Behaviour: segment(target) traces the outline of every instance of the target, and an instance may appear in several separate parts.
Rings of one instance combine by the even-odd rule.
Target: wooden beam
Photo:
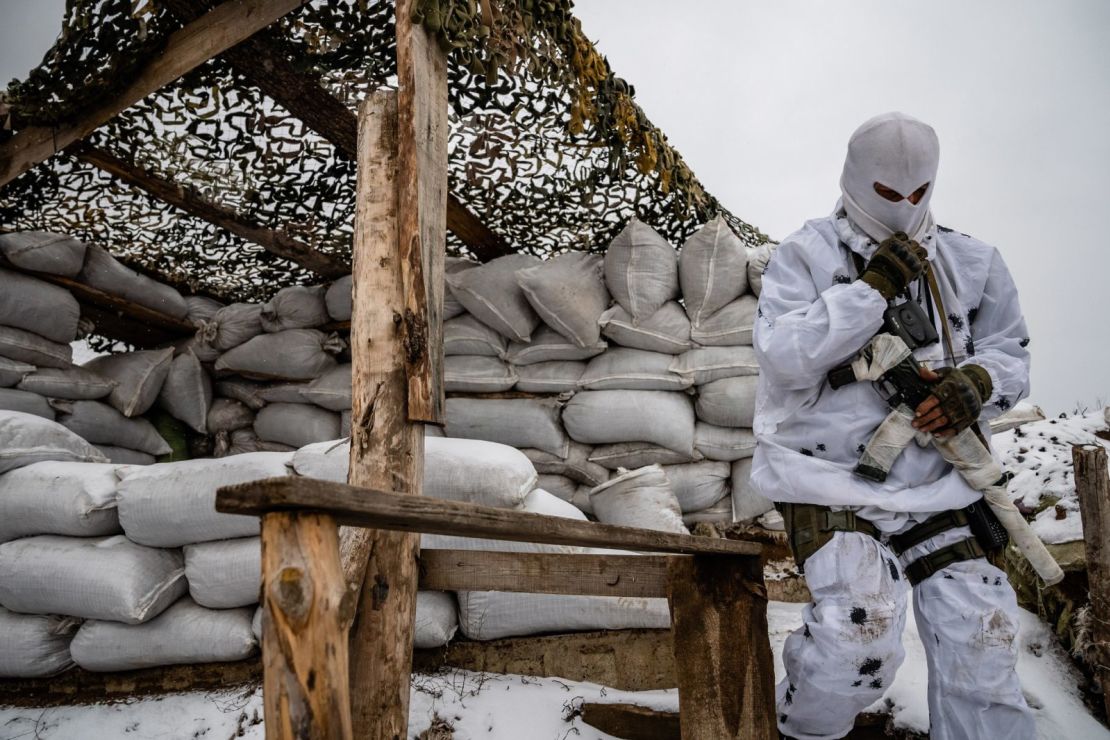
[[[1078,445],[1073,447],[1074,479],[1079,500],[1086,554],[1090,608],[1092,612],[1090,643],[1094,658],[1091,662],[1102,689],[1104,708],[1110,713],[1110,477],[1108,473],[1107,450],[1101,445]]]
[[[343,262],[320,252],[283,232],[266,227],[230,209],[208,200],[192,189],[163,179],[116,157],[107,151],[87,146],[77,146],[73,152],[77,158],[106,172],[134,187],[138,188],[171,205],[263,247],[267,251],[297,264],[328,279],[334,279],[349,274],[351,268]]]
[[[125,109],[240,42],[303,4],[307,0],[227,0],[212,10],[170,35],[161,54],[152,60],[130,84],[67,122],[54,126],[32,126],[22,129],[0,147],[0,187],[57,152],[82,139]]]
[[[703,537],[597,523],[459,502],[404,495],[317,479],[280,477],[221,487],[217,493],[216,508],[220,512],[259,516],[271,511],[318,511],[331,514],[342,524],[364,527],[536,543],[568,545],[661,553],[750,556],[754,559],[761,555],[763,546],[755,542]]]
[[[664,712],[633,704],[588,702],[581,705],[583,722],[609,735],[627,740],[681,740],[679,715],[674,712]]]

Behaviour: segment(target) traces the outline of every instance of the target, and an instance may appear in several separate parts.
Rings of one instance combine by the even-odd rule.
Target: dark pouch
[[[991,552],[1005,548],[1009,542],[1009,535],[987,503],[985,499],[981,498],[964,509],[969,528],[984,551]]]

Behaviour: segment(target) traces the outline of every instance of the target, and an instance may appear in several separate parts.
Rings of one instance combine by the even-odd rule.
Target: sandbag
[[[731,495],[733,521],[739,522],[753,519],[773,510],[774,504],[750,485],[750,476],[752,461],[750,457],[732,463],[731,478],[732,497]]]
[[[696,406],[697,417],[710,424],[726,427],[751,427],[753,422],[758,376],[738,376],[716,380],[698,387]]]
[[[666,302],[679,296],[678,259],[674,248],[650,226],[636,218],[632,218],[622,231],[613,240],[605,253],[604,262],[605,283],[614,300],[630,314],[634,321],[640,321],[652,315]]]
[[[42,368],[29,373],[15,386],[20,390],[27,391],[48,397],[74,400],[90,400],[99,399],[110,394],[118,382],[79,365],[64,369],[58,368]]]
[[[668,369],[699,386],[723,378],[747,375],[757,375],[759,371],[758,364],[753,347],[748,346],[724,346],[720,347],[708,347],[692,349],[674,358]]]
[[[537,265],[517,271],[516,278],[527,300],[546,325],[580,347],[591,347],[601,339],[598,319],[610,302],[603,275],[603,260],[601,256],[572,250],[556,256]]]
[[[184,597],[147,623],[131,626],[105,621],[89,621],[81,626],[69,647],[74,663],[86,670],[97,672],[125,671],[167,665],[242,661],[255,653],[257,645],[251,626],[254,610],[249,608],[220,610],[207,609]]]
[[[351,433],[352,410],[345,410],[340,413],[340,436],[344,438],[350,437]],[[433,436],[444,436],[440,427],[429,424],[425,424],[425,436],[433,431],[437,434]]]
[[[535,256],[517,253],[502,256],[476,267],[446,275],[446,281],[454,297],[473,315],[483,323],[512,340],[523,342],[528,342],[540,319],[529,303],[516,279],[516,271],[539,264],[540,260]]]
[[[185,352],[173,359],[158,397],[159,404],[169,413],[195,431],[203,434],[207,432],[207,416],[213,401],[213,389],[211,379],[202,367],[197,357],[191,352]]]
[[[86,247],[85,243],[74,237],[68,235],[37,231],[25,231],[0,235],[0,253],[15,266],[22,269],[74,278],[79,274],[85,261]]]
[[[42,461],[107,462],[106,458],[84,439],[60,424],[37,416],[20,412],[0,410],[0,474]]]
[[[53,421],[55,420],[55,413],[45,398],[38,394],[26,391],[8,388],[0,388],[0,410],[27,413]]]
[[[515,367],[542,362],[561,361],[575,361],[588,359],[602,353],[608,345],[600,340],[594,345],[584,348],[580,347],[548,327],[542,325],[534,332],[531,343],[512,342],[509,346],[507,358]]]
[[[8,359],[33,365],[38,367],[67,368],[71,367],[73,354],[71,344],[53,342],[32,332],[12,327],[0,325],[0,355]]]
[[[0,475],[0,542],[40,534],[68,535],[78,537],[100,536],[121,533],[117,512],[117,465],[46,461],[37,463]]]
[[[92,443],[103,444],[137,450],[155,456],[169,454],[173,449],[146,418],[128,418],[110,406],[98,401],[54,401],[53,405],[59,412],[58,423]]]
[[[602,335],[614,343],[621,346],[671,354],[679,354],[692,347],[690,322],[682,306],[676,302],[670,301],[648,317],[635,322],[627,311],[617,304],[604,312],[598,320]]]
[[[156,463],[156,457],[147,453],[122,447],[109,445],[99,444],[93,446],[113,464],[134,465],[148,465]]]
[[[341,364],[312,381],[300,391],[300,396],[303,401],[315,404],[329,410],[336,411],[350,410],[352,403],[352,367],[351,363]]]
[[[216,490],[221,486],[287,475],[286,463],[292,458],[288,453],[258,452],[217,459],[200,459],[160,464],[155,466],[128,468],[122,471],[118,494],[120,523],[128,537],[135,542],[156,547],[178,547],[184,544],[259,535],[259,517],[218,513],[215,508]]]
[[[732,230],[723,216],[718,215],[689,237],[683,245],[679,255],[679,275],[683,299],[687,313],[695,327],[703,320],[746,292],[748,252],[745,246]]]
[[[591,390],[625,389],[638,390],[662,390],[681,391],[693,385],[693,377],[679,375],[669,370],[674,356],[669,354],[629,348],[617,347],[609,350],[593,358],[588,364],[579,381],[579,387]]]
[[[444,321],[461,315],[465,312],[465,308],[452,293],[450,286],[445,284],[442,317]],[[480,266],[478,262],[464,258],[448,256],[445,259],[445,273],[450,274],[461,272],[470,268]]]
[[[521,450],[532,463],[538,473],[562,475],[584,484],[595,486],[609,479],[611,470],[589,460],[593,448],[572,441],[568,446],[568,452],[564,458],[541,450],[528,448]]]
[[[141,546],[120,535],[104,537],[66,537],[40,534],[0,544],[0,605],[15,612],[38,614],[59,614],[89,619],[103,619],[137,625],[155,616],[186,592],[183,557],[180,552]]]
[[[271,334],[259,335],[221,355],[215,364],[216,371],[236,373],[251,378],[266,380],[312,380],[337,367],[335,356],[345,348],[345,342],[336,335],[328,335],[313,329],[295,329]]]
[[[239,401],[226,398],[217,398],[213,401],[206,418],[206,425],[209,433],[228,432],[254,426],[255,415],[247,405]]]
[[[353,280],[351,275],[347,275],[336,280],[328,286],[325,293],[325,305],[328,316],[335,321],[348,321],[352,318],[353,306],[352,286]]]
[[[719,346],[748,345],[752,344],[752,335],[758,310],[758,299],[753,295],[744,295],[713,314],[705,318],[698,324],[692,326],[691,337],[694,342],[706,346]]]
[[[201,341],[219,351],[225,352],[238,346],[263,333],[261,317],[262,308],[259,304],[243,303],[234,303],[220,309],[198,329],[197,338]]]
[[[297,448],[281,443],[261,440],[252,428],[235,429],[230,432],[220,432],[216,434],[213,456],[219,458],[234,455],[256,452],[293,452]]]
[[[730,489],[731,466],[726,462],[703,461],[691,463],[662,466],[683,514],[706,509],[729,495]]]
[[[308,403],[302,394],[309,386],[309,382],[298,382],[294,383],[281,383],[261,386],[257,391],[257,395],[262,399],[265,404],[276,403]]]
[[[196,336],[191,337],[173,342],[172,346],[178,354],[186,352],[192,352],[201,362],[208,363],[212,363],[223,353],[211,345],[203,341]]]
[[[312,405],[303,404],[275,403],[267,406],[257,413],[253,427],[255,433],[262,441],[275,442],[293,447],[299,447],[316,442],[338,439],[340,420],[338,414]]]
[[[652,465],[630,471],[621,470],[617,476],[593,489],[590,494],[590,502],[596,517],[602,523],[684,534],[689,532],[682,523],[680,507],[668,478],[660,465]]]
[[[128,417],[138,416],[149,410],[154,403],[170,370],[174,355],[172,347],[158,350],[148,350],[100,356],[82,365],[86,369],[113,380],[117,383],[108,396],[108,403]]]
[[[699,461],[702,457],[696,450],[692,453],[679,452],[647,442],[625,442],[594,446],[590,452],[589,461],[613,471],[620,468],[635,469],[654,464],[665,465],[680,464]]]
[[[563,457],[567,454],[568,439],[560,423],[558,402],[551,399],[496,399],[448,398],[445,403],[446,424],[445,431],[448,437],[484,440],[520,447],[534,447]]]
[[[507,340],[504,336],[469,315],[462,315],[444,322],[444,356],[458,355],[491,356],[502,358],[506,357]]]
[[[69,290],[24,274],[0,268],[0,320],[5,325],[34,333],[54,342],[67,343],[76,339],[81,309]]]
[[[82,270],[77,277],[78,281],[102,291],[178,319],[186,319],[189,305],[177,290],[126,267],[98,245],[88,245]]]
[[[259,537],[240,538],[192,544],[183,546],[186,577],[191,598],[199,605],[213,609],[227,609],[252,605],[259,602],[261,582],[261,541]]]
[[[187,320],[199,327],[203,322],[211,320],[219,310],[226,306],[219,301],[205,296],[197,296],[185,296],[184,299],[188,308]]]
[[[438,591],[417,591],[413,639],[413,647],[419,649],[428,649],[441,647],[449,643],[457,631],[458,627],[457,606],[453,593]]]
[[[326,323],[330,320],[325,297],[327,287],[323,285],[316,286],[291,286],[280,289],[272,298],[261,306],[260,317],[263,330],[272,333],[293,329],[312,328]]]
[[[70,655],[69,645],[82,620],[63,616],[18,614],[0,607],[0,678],[38,678],[54,676],[67,670],[74,665]]]
[[[725,525],[732,523],[732,502],[730,496],[726,496],[710,506],[701,510],[684,513],[682,517],[684,525],[691,528],[701,522]]]
[[[0,387],[9,387],[16,386],[23,381],[24,377],[30,374],[37,372],[37,368],[33,365],[24,362],[20,362],[0,356]]]
[[[516,390],[534,393],[563,393],[573,391],[577,388],[579,380],[586,367],[586,363],[578,361],[552,361],[512,367],[517,376]]]
[[[565,476],[552,474],[539,474],[537,482],[537,489],[545,491],[565,501],[571,502],[578,487],[578,483]]]
[[[650,442],[690,456],[694,455],[693,440],[695,419],[693,405],[685,393],[648,390],[602,390],[577,393],[567,404],[563,412],[563,422],[570,437],[576,441],[586,444],[601,444],[631,441]]]
[[[238,378],[224,378],[215,381],[214,392],[216,396],[241,402],[250,409],[256,411],[262,408],[266,403],[260,394],[264,387],[258,383]]]
[[[749,457],[755,454],[756,439],[751,429],[715,426],[699,420],[695,427],[695,446],[698,452],[709,460],[724,461],[729,462]]]
[[[759,296],[761,291],[762,276],[778,244],[774,243],[767,243],[750,251],[747,269],[749,287],[755,296]]]
[[[456,355],[444,357],[443,375],[444,389],[448,392],[466,392],[483,393],[507,391],[518,382],[518,376],[512,367],[496,357]]]

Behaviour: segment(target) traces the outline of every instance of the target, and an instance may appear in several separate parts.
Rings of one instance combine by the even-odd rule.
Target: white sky
[[[879,112],[898,109],[930,122],[938,130],[942,154],[933,207],[939,222],[999,246],[1018,283],[1032,338],[1034,400],[1050,414],[1110,401],[1110,333],[1107,329],[1110,241],[1104,232],[1110,151],[1110,3],[1103,0],[804,0],[578,0],[576,11],[586,31],[620,74],[635,86],[639,103],[664,131],[711,192],[739,216],[780,240],[808,218],[825,215],[833,206],[847,138],[858,123]],[[59,30],[63,0],[0,0],[0,87],[37,64]]]

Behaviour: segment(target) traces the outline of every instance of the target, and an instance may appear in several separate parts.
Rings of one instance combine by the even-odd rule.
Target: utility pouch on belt
[[[800,573],[804,573],[804,562],[815,552],[831,540],[836,531],[858,531],[877,539],[880,535],[877,529],[867,520],[856,516],[853,511],[832,511],[830,507],[814,504],[801,504],[779,503],[775,505],[782,514],[790,548]]]

